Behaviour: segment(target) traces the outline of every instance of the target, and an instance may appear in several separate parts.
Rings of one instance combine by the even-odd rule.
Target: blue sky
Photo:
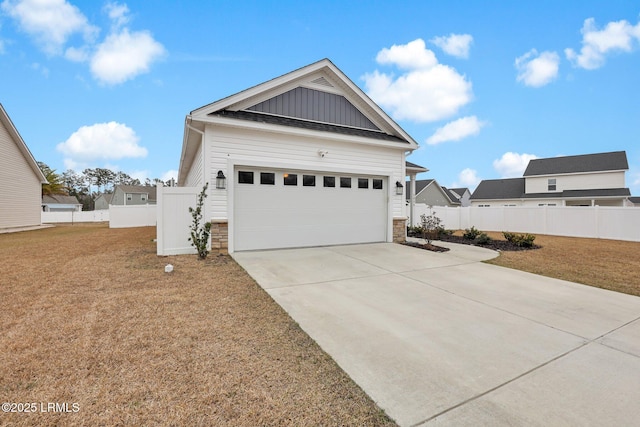
[[[444,186],[468,186],[473,190],[480,179],[520,176],[530,158],[626,150],[630,168],[625,181],[634,195],[640,195],[640,3],[628,1],[419,1],[411,2],[319,1],[144,1],[110,2],[57,0],[0,0],[0,100],[36,159],[61,172],[69,168],[106,167],[140,178],[169,178],[178,168],[185,115],[196,108],[326,57],[330,59],[422,145],[409,159],[430,169],[422,178],[434,178]]]

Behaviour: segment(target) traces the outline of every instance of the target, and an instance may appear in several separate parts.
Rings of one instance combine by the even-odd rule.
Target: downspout
[[[194,127],[190,124],[192,120],[191,116],[187,116],[186,125],[188,129],[200,134],[201,140],[200,142],[202,150],[202,181],[201,185],[204,186],[207,182],[206,177],[208,173],[206,169],[206,150],[204,137],[205,133]],[[203,217],[205,218],[205,222],[209,222],[211,219],[208,215],[208,208],[209,204],[205,202]],[[210,238],[208,243],[207,241],[207,247],[210,251],[211,247],[211,240]]]

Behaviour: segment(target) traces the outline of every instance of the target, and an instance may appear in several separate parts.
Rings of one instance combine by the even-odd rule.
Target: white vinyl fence
[[[159,187],[157,189],[157,255],[168,255],[191,254],[197,253],[196,249],[192,246],[188,240],[190,231],[189,227],[192,221],[192,217],[189,211],[189,207],[196,207],[197,197],[202,188],[188,187]]]
[[[418,225],[422,214],[434,212],[437,217],[441,219],[446,229],[465,229],[473,226],[482,231],[505,231],[525,233],[580,237],[635,241],[640,241],[640,208],[628,207],[472,207],[430,207],[424,204],[415,204],[414,225]]]
[[[109,228],[128,228],[133,227],[156,226],[156,205],[133,205],[123,206],[109,205]]]
[[[95,211],[67,212],[42,212],[41,217],[42,223],[69,223],[92,222],[105,222],[109,221],[109,210],[97,210]]]

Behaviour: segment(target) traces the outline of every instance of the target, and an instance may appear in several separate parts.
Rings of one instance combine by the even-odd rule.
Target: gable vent
[[[320,77],[310,82],[312,83],[329,87],[333,87],[333,85],[323,77]]]

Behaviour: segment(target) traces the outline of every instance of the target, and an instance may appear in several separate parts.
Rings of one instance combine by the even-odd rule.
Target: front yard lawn
[[[222,256],[198,262],[197,256],[157,257],[155,253],[155,228],[109,229],[104,225],[73,225],[0,236],[0,394],[2,402],[37,403],[37,413],[0,413],[0,425],[170,425],[201,426],[224,425],[241,426],[292,425],[395,425],[337,365],[299,327],[231,258]],[[59,403],[70,412],[46,411],[49,403]],[[174,273],[164,273],[165,264],[174,264]]]

